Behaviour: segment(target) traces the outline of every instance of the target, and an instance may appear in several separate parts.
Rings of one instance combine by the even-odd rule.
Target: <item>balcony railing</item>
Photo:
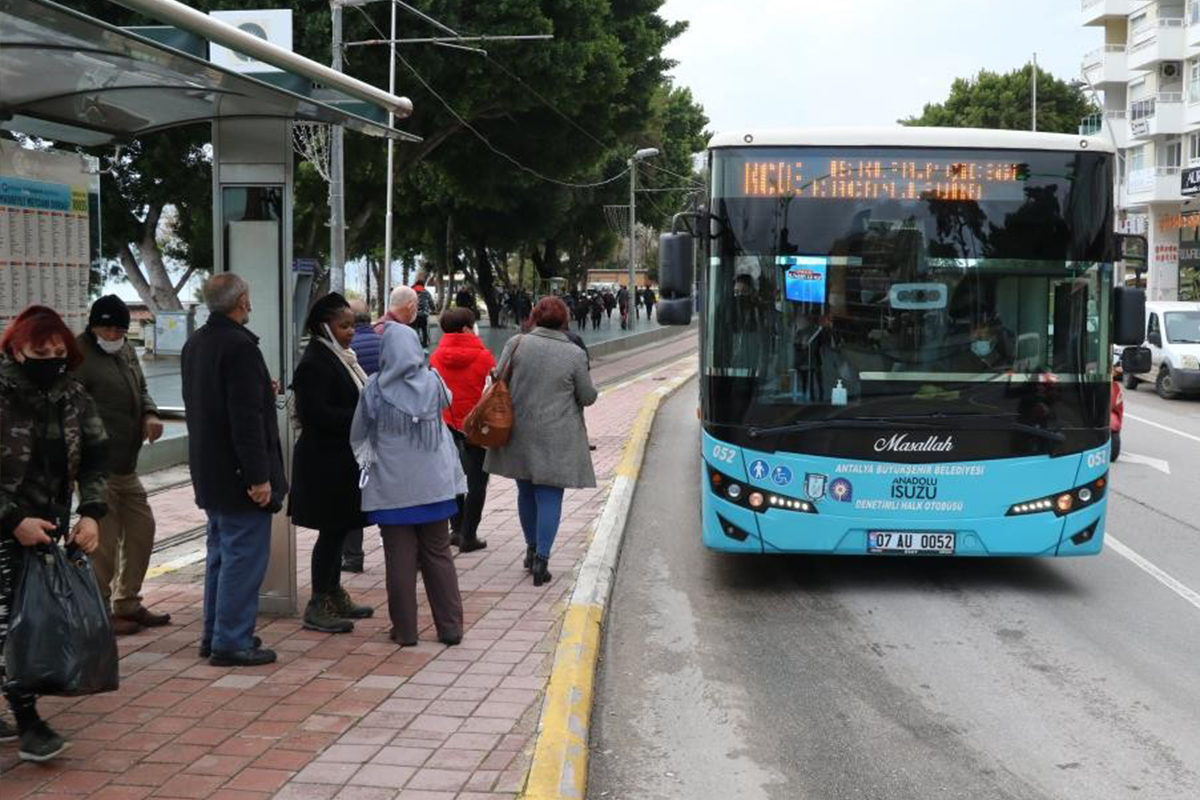
[[[1104,1],[1105,0],[1081,0],[1081,10],[1085,10]]]
[[[1105,132],[1105,120],[1123,120],[1128,116],[1125,110],[1112,110],[1105,112],[1098,112],[1085,116],[1081,121],[1079,128],[1080,135],[1088,136],[1101,134]]]
[[[1130,30],[1130,41],[1129,52],[1133,53],[1149,47],[1157,41],[1159,30],[1172,28],[1181,29],[1188,27],[1186,17],[1161,17],[1153,22],[1148,21]]]
[[[1141,193],[1155,191],[1157,178],[1176,176],[1181,172],[1181,167],[1164,167],[1160,166],[1129,171],[1127,185],[1129,193]]]
[[[1082,64],[1083,68],[1085,69],[1102,64],[1106,55],[1121,54],[1126,53],[1126,46],[1122,44],[1110,44],[1096,48],[1085,55]]]

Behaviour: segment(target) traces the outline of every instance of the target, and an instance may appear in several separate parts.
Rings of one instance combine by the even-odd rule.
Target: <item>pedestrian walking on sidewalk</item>
[[[417,644],[416,574],[420,567],[439,640],[449,646],[460,643],[463,631],[463,607],[449,542],[449,519],[457,513],[456,497],[468,489],[454,442],[441,416],[444,409],[451,406],[451,395],[437,373],[425,366],[425,356],[415,331],[404,325],[385,326],[379,372],[367,382],[352,424],[351,443],[360,468],[363,505],[369,523],[380,525],[384,551],[389,613],[392,625],[391,639],[403,647]]]
[[[474,314],[465,306],[444,311],[439,320],[443,335],[430,359],[432,366],[444,380],[452,394],[452,404],[443,411],[443,418],[450,428],[460,455],[461,464],[467,479],[467,495],[458,497],[458,511],[451,520],[451,544],[459,547],[461,552],[470,552],[487,547],[486,541],[478,539],[478,530],[486,498],[488,476],[483,467],[486,449],[468,443],[462,431],[464,419],[480,400],[488,376],[495,365],[494,357],[471,328],[474,323]]]
[[[207,323],[194,333],[184,346],[181,362],[183,395],[189,438],[189,464],[197,504],[208,516],[204,603],[204,623],[199,654],[215,666],[249,666],[274,662],[277,655],[254,636],[259,593],[269,559],[272,515],[280,510],[287,490],[277,418],[276,390],[254,334],[247,329],[252,309],[249,286],[237,273],[221,273],[210,278],[203,291],[210,314]]]
[[[106,605],[110,606],[114,634],[125,635],[137,633],[143,627],[156,627],[170,624],[170,614],[151,612],[142,605],[141,589],[150,561],[155,535],[155,519],[136,468],[143,441],[154,442],[162,435],[163,427],[148,389],[136,351],[126,338],[130,322],[130,310],[116,294],[99,298],[90,309],[88,327],[76,339],[84,361],[73,373],[95,402],[108,436],[107,487],[108,514],[100,522],[100,542],[91,562]]]
[[[432,295],[425,286],[425,273],[418,273],[412,289],[416,294],[418,299],[418,307],[416,315],[410,323],[418,333],[422,347],[426,349],[429,345],[428,320],[435,310],[435,303]]]
[[[527,546],[524,566],[532,571],[535,587],[550,581],[548,562],[561,518],[562,501],[565,488],[593,488],[596,484],[582,408],[594,404],[598,395],[589,374],[587,354],[569,340],[563,329],[568,320],[566,306],[558,298],[543,298],[533,310],[533,329],[530,334],[510,340],[503,351],[499,371],[505,373],[511,360],[510,390],[515,417],[511,437],[506,446],[490,449],[485,462],[486,472],[511,478],[517,481],[519,517]]]
[[[651,287],[647,286],[643,293],[643,299],[645,306],[648,321],[652,319],[654,310],[657,300],[656,294]]]
[[[359,365],[368,377],[378,371],[379,354],[381,346],[381,337],[372,326],[368,306],[363,300],[355,298],[349,301],[350,307],[355,316],[355,327],[350,346],[358,360]],[[361,527],[348,531],[344,539],[341,570],[355,573],[362,573],[364,569],[363,531]]]
[[[30,306],[11,322],[0,341],[0,654],[4,649],[20,565],[35,546],[52,543],[51,536],[64,536],[87,553],[94,553],[100,536],[99,524],[107,512],[105,477],[107,441],[103,422],[91,397],[66,372],[83,362],[74,336],[56,312],[44,306]],[[35,695],[8,689],[4,693],[16,719],[16,730],[0,719],[0,740],[20,737],[19,759],[40,762],[56,757],[70,744],[39,718]],[[68,529],[73,489],[79,491],[78,522]],[[0,669],[0,687],[7,684]]]
[[[293,451],[292,487],[289,496],[289,514],[296,525],[319,530],[311,555],[312,595],[303,616],[303,628],[328,633],[346,633],[353,630],[353,620],[372,617],[374,608],[354,603],[340,581],[344,538],[350,530],[362,531],[363,521],[358,469],[350,444],[350,428],[361,392],[368,379],[350,346],[354,333],[354,315],[343,295],[330,292],[314,304],[305,323],[310,340],[295,371],[292,388],[300,434]]]

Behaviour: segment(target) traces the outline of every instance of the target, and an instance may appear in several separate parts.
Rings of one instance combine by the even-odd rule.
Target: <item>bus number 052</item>
[[[735,459],[737,455],[737,451],[732,448],[720,445],[714,445],[712,452],[712,456],[715,461],[726,463],[732,463]]]

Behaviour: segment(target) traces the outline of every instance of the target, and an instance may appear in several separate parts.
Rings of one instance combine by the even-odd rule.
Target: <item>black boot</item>
[[[463,538],[459,548],[461,553],[468,553],[487,548],[487,541],[480,539],[475,536],[469,536]]]
[[[533,582],[534,586],[540,586],[548,582],[552,579],[552,575],[548,570],[548,560],[535,555],[532,568]]]
[[[536,554],[536,547],[532,546],[527,546],[525,557],[523,563],[523,567],[527,570],[532,570],[533,565]]]

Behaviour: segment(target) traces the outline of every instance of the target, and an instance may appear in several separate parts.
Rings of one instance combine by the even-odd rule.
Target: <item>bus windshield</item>
[[[715,150],[712,157],[712,242],[706,282],[706,370],[713,421],[735,425],[773,426],[808,421],[975,415],[1006,418],[1048,429],[1104,427],[1110,378],[1109,316],[1111,164],[1104,154],[1046,151],[845,148],[750,148]]]

